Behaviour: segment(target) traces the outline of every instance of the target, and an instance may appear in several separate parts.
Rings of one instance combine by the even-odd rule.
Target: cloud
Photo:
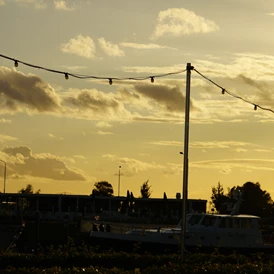
[[[251,146],[254,144],[245,142],[227,141],[206,141],[202,142],[196,141],[192,142],[191,141],[190,147],[194,148],[209,149],[223,149],[242,146],[242,147]]]
[[[100,121],[96,123],[95,126],[99,128],[108,128],[112,127],[112,125],[105,121]]]
[[[54,6],[57,10],[61,10],[70,11],[74,10],[75,8],[71,6],[69,6],[66,0],[54,0]]]
[[[267,15],[272,16],[274,16],[274,13],[267,13]]]
[[[124,72],[137,73],[146,73],[150,75],[159,74],[164,74],[172,72],[182,71],[182,74],[185,69],[186,64],[175,64],[171,66],[130,66],[123,66],[122,69]]]
[[[73,157],[77,159],[84,160],[86,160],[86,157],[82,155],[74,155]]]
[[[134,87],[137,93],[142,95],[144,97],[152,99],[160,105],[166,110],[170,112],[183,112],[185,108],[185,98],[180,88],[181,87],[175,86],[177,87],[171,87],[166,85],[162,85],[140,84],[136,84]],[[193,104],[193,100],[192,99],[190,103],[190,107],[192,110],[196,109]]]
[[[157,164],[158,163],[152,162],[144,162],[133,158],[123,157],[119,157],[115,155],[110,154],[106,154],[101,156],[117,163],[119,163],[123,166],[122,167],[126,166],[126,170],[129,172],[123,174],[125,175],[131,176],[137,173],[152,169],[160,169],[160,170],[165,168],[165,166]]]
[[[16,0],[17,3],[25,4],[27,5],[31,4],[29,5],[35,5],[33,6],[37,9],[43,9],[47,7],[47,3],[46,5],[45,1],[41,0]]]
[[[123,42],[119,44],[121,45],[120,46],[129,48],[145,50],[152,49],[167,49],[178,50],[175,48],[170,47],[166,46],[163,46],[158,44],[150,43],[146,44],[136,43],[127,42]]]
[[[0,123],[5,124],[13,122],[11,120],[3,119],[5,118],[0,118]]]
[[[244,152],[249,150],[242,148],[245,147],[249,147],[254,146],[254,144],[245,142],[227,141],[206,141],[202,142],[196,141],[192,141],[189,146],[189,147],[199,149],[233,149],[237,152]],[[183,142],[181,141],[156,141],[154,142],[150,142],[148,143],[152,145],[165,146],[170,146],[183,147]]]
[[[248,86],[253,88],[256,93],[256,97],[258,97],[253,99],[256,99],[258,103],[259,102],[265,106],[269,106],[272,107],[274,106],[273,99],[274,101],[274,96],[272,92],[272,83],[270,83],[263,81],[256,80],[256,81],[250,78],[243,75],[239,75],[238,78],[241,81]]]
[[[63,140],[65,139],[62,137],[58,137],[50,133],[49,132],[48,136],[53,139],[58,140],[64,141]]]
[[[74,72],[78,72],[82,70],[88,68],[85,66],[61,66],[66,69],[66,71]]]
[[[120,57],[125,55],[124,51],[121,50],[118,45],[112,44],[112,43],[105,40],[103,37],[98,39],[98,42],[101,48],[106,55],[116,57]]]
[[[102,135],[112,135],[113,133],[112,132],[108,132],[99,130],[99,131],[96,132],[97,134]]]
[[[8,142],[13,141],[19,140],[17,138],[7,135],[0,134],[0,143]]]
[[[229,173],[234,169],[241,169],[242,171],[249,172],[253,170],[274,171],[274,160],[272,159],[223,159],[221,160],[212,160],[198,161],[190,162],[190,168],[209,169],[214,169],[219,170],[220,173],[228,174]]]
[[[3,152],[8,165],[9,173],[8,171],[9,176],[25,176],[45,178],[49,179],[58,180],[63,180],[67,181],[71,180],[80,181],[84,181],[87,179],[85,175],[82,171],[70,168],[65,164],[61,158],[48,153],[33,154],[30,148],[25,146],[18,147],[7,147],[2,150],[2,154]]]
[[[178,123],[182,123],[182,118],[173,119],[167,118],[159,118],[151,116],[152,117],[144,116],[136,116],[132,118],[134,119],[132,120],[137,121],[147,122],[162,123],[173,123],[177,124]]]
[[[205,76],[211,77],[226,78],[230,79],[237,76],[242,75],[252,79],[260,79],[260,81],[266,80],[272,81],[274,75],[273,71],[274,67],[274,56],[259,53],[249,52],[237,52],[239,53],[228,54],[229,61],[225,64],[215,61],[206,59],[198,59],[194,60],[196,69],[207,75]]]
[[[183,143],[184,142],[176,141],[157,141],[153,142],[149,142],[149,144],[155,145],[166,146],[175,146],[182,147]]]
[[[0,105],[2,109],[17,110],[23,110],[23,107],[27,107],[32,110],[35,110],[39,112],[54,111],[60,107],[59,103],[59,99],[53,88],[47,83],[38,77],[30,74],[26,75],[13,69],[6,68],[4,67],[0,67],[0,94],[4,95],[0,98]]]
[[[61,45],[61,51],[68,53],[74,54],[79,56],[91,59],[94,59],[95,57],[96,47],[94,42],[92,38],[88,36],[85,37],[80,34],[74,38],[71,38],[68,43],[64,44]]]
[[[249,150],[242,148],[236,148],[235,151],[240,153],[241,152],[247,152]]]
[[[91,90],[81,90],[78,94],[74,91],[71,95],[64,98],[64,102],[69,106],[76,109],[74,110],[80,115],[86,115],[89,117],[93,116],[93,120],[94,118],[98,119],[98,117],[112,118],[116,119],[119,117],[123,118],[131,116],[130,112],[126,110],[122,102],[121,102],[116,98],[115,94],[109,93],[104,93],[93,89]]]
[[[216,31],[220,29],[213,21],[209,20],[197,15],[192,11],[182,8],[171,8],[166,10],[159,12],[156,26],[151,38],[156,39],[165,35],[177,36],[193,34],[194,33],[206,33]]]
[[[271,150],[265,149],[256,149],[253,151],[260,152],[271,152]]]

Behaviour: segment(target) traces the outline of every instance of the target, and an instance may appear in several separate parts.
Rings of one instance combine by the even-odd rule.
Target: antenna
[[[233,197],[236,201],[236,202],[233,207],[231,213],[231,215],[235,215],[239,214],[239,212],[240,206],[243,200],[242,197],[242,193],[240,189],[235,189],[233,192]]]

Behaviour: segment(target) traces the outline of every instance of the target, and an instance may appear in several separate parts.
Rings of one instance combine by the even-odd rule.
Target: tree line
[[[99,181],[94,184],[94,187],[91,193],[92,196],[113,196],[114,192],[113,187],[109,182],[105,181]],[[150,197],[152,193],[151,185],[149,185],[149,180],[147,180],[141,185],[140,190],[140,198],[150,198]],[[39,189],[36,191],[34,191],[34,187],[30,184],[29,183],[26,187],[19,190],[18,193],[23,194],[39,194],[41,190]],[[134,196],[132,192],[130,193],[128,189],[127,194],[128,197],[129,195],[133,198]]]
[[[94,184],[94,187],[92,191],[92,196],[113,196],[114,192],[112,185],[109,182],[105,181],[99,181]],[[140,198],[150,198],[150,197],[152,193],[151,185],[149,185],[149,180],[147,180],[141,185],[140,190]],[[127,194],[128,197],[129,195],[133,198],[134,196],[132,192],[130,193],[128,189]]]
[[[228,188],[226,194],[223,187],[219,182],[216,186],[212,187],[211,202],[212,206],[213,206],[212,210],[218,213],[223,214],[230,214],[232,207],[235,203],[235,199],[234,195],[235,191],[241,194],[241,203],[238,214],[245,214],[254,215],[262,217],[270,217],[274,212],[274,204],[269,193],[266,191],[261,189],[260,183],[254,183],[249,181],[240,186],[233,186],[232,188]]]
[[[270,195],[266,190],[262,190],[259,182],[255,183],[249,181],[240,186],[234,186],[231,188],[227,188],[226,193],[223,186],[220,182],[216,185],[218,186],[213,186],[212,189],[211,199],[210,203],[212,207],[212,212],[223,214],[229,214],[232,210],[233,206],[236,202],[234,196],[235,190],[242,194],[241,195],[240,199],[242,199],[238,214],[248,214],[263,217],[261,218],[271,217],[274,213],[274,203]],[[94,188],[92,189],[91,196],[113,196],[114,192],[112,185],[106,181],[99,181],[94,184]],[[140,194],[139,198],[150,198],[152,191],[151,186],[148,179],[140,187]],[[34,191],[33,185],[29,184],[26,187],[19,190],[18,193],[25,194],[39,194],[41,189]],[[134,197],[133,193],[128,190],[127,195],[128,200],[133,201]],[[167,199],[165,192],[164,194],[164,199]]]

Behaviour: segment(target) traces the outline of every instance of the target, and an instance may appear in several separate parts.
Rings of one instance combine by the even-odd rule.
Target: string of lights
[[[226,93],[233,97],[241,100],[245,102],[254,106],[254,110],[257,110],[258,108],[264,110],[269,111],[273,113],[274,113],[274,110],[273,110],[269,108],[264,107],[256,103],[250,101],[240,96],[229,91],[215,82],[204,75],[200,72],[194,68],[193,70],[203,78],[211,83],[217,87],[221,89],[221,93],[223,94],[227,94]]]
[[[17,67],[21,64],[30,67],[58,74],[63,74],[67,80],[72,77],[79,79],[89,79],[108,80],[109,84],[112,85],[114,81],[120,81],[129,80],[142,81],[150,79],[151,83],[154,83],[155,78],[159,78],[184,73],[187,69],[177,71],[160,74],[146,76],[122,77],[123,78],[115,77],[110,77],[79,74],[61,71],[32,64],[7,56],[0,54],[0,57],[14,62],[14,66]],[[240,96],[229,91],[223,87],[201,73],[197,69],[193,68],[194,71],[203,78],[211,83],[217,87],[221,89],[222,94],[228,94],[233,97],[241,100],[245,102],[254,106],[254,110],[260,109],[268,111],[274,113],[274,110],[262,106],[256,103],[250,101]]]
[[[6,59],[10,60],[14,62],[14,67],[18,67],[20,63],[26,66],[50,72],[59,74],[63,74],[67,80],[71,77],[77,78],[80,79],[91,79],[108,80],[110,85],[112,85],[114,80],[117,81],[130,80],[141,81],[145,80],[150,79],[151,83],[154,83],[155,79],[156,78],[165,77],[167,76],[180,74],[185,72],[186,70],[187,69],[166,73],[147,76],[143,76],[139,77],[138,76],[132,77],[125,77],[121,78],[117,77],[103,77],[91,75],[75,74],[73,73],[56,70],[44,67],[33,64],[28,63],[14,58],[0,54],[0,57]]]

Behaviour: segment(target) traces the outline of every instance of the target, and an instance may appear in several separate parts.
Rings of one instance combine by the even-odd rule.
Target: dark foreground
[[[192,253],[186,253],[183,257],[179,254],[168,254],[158,255],[147,253],[142,254],[110,251],[100,252],[96,249],[86,245],[78,246],[71,242],[64,246],[57,248],[50,248],[46,250],[41,250],[36,254],[20,254],[15,252],[11,252],[4,254],[0,254],[0,273],[89,273],[104,274],[115,273],[127,274],[132,273],[158,274],[165,273],[222,273],[227,274],[234,273],[274,273],[274,255],[260,253],[244,255],[236,253],[226,254],[219,254],[217,249],[212,254]]]

